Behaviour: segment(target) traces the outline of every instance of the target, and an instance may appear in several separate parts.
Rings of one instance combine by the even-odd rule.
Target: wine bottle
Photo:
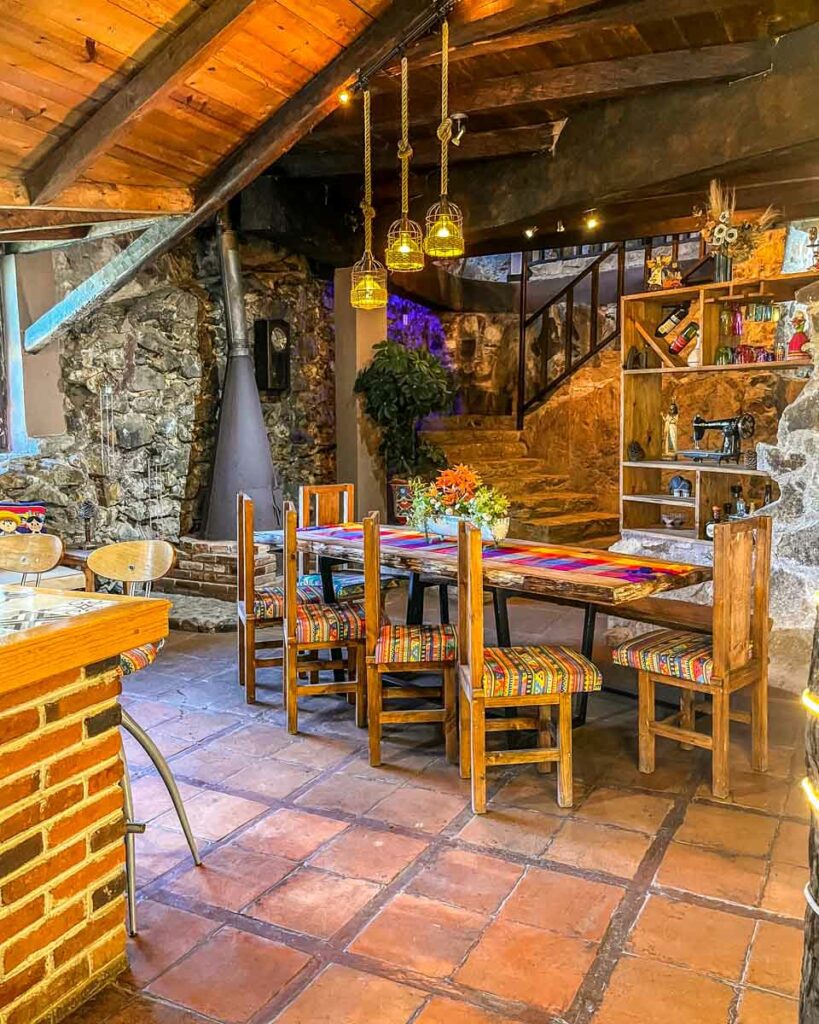
[[[660,338],[664,338],[680,323],[684,320],[688,312],[689,304],[678,304],[658,325],[655,331],[655,337]]]
[[[705,538],[713,541],[714,537],[714,527],[721,522],[722,514],[720,506],[716,505],[712,507],[712,516],[705,525]]]
[[[678,354],[687,346],[689,342],[696,338],[699,333],[699,323],[692,321],[667,345],[671,354]]]

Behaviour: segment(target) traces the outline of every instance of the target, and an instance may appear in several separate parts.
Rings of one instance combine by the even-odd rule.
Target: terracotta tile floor
[[[248,708],[236,683],[233,636],[175,634],[155,667],[127,680],[125,702],[171,759],[201,845],[205,867],[194,869],[161,782],[140,756],[131,757],[137,817],[148,822],[147,834],[137,837],[140,936],[131,944],[131,972],[72,1017],[71,1024],[473,1024],[796,1024],[808,826],[798,784],[804,719],[795,701],[773,697],[771,772],[763,777],[749,771],[746,726],[734,726],[734,801],[718,802],[709,796],[707,756],[658,740],[658,771],[641,777],[636,766],[636,704],[611,692],[592,698],[589,724],[575,733],[576,807],[563,812],[555,804],[555,777],[527,768],[490,772],[490,814],[476,819],[469,809],[468,788],[444,761],[439,737],[431,726],[386,731],[383,768],[367,765],[365,734],[355,728],[351,707],[339,698],[304,700],[297,739],[285,734],[278,677],[261,672],[258,705]],[[575,612],[535,605],[512,605],[513,635],[575,642],[581,627]],[[609,670],[614,686],[630,682],[625,670]]]

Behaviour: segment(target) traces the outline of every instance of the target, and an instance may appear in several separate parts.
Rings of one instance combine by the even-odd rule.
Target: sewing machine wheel
[[[744,439],[748,439],[754,436],[755,430],[755,420],[752,414],[747,413],[740,415],[738,422],[738,428],[740,436]]]

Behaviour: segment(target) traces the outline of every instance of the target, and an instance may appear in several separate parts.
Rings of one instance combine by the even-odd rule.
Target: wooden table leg
[[[318,560],[318,567],[321,578],[323,598],[325,604],[336,604],[332,568],[339,560],[320,556]],[[341,669],[334,669],[334,681],[341,682],[345,680],[345,671]],[[342,652],[341,648],[331,649],[331,656],[334,661],[342,660]]]
[[[584,620],[581,649],[581,653],[590,660],[592,659],[597,611],[594,605],[586,604],[584,614]],[[575,698],[575,709],[572,720],[573,728],[586,724],[589,693],[584,693]]]

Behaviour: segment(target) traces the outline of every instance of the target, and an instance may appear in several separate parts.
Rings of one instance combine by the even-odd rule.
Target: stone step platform
[[[594,510],[597,504],[597,497],[589,493],[569,491],[562,489],[551,491],[533,492],[516,495],[510,495],[510,511],[513,519],[520,513],[525,513],[532,517],[536,517],[540,512],[551,516]]]
[[[605,538],[612,543],[617,539],[619,527],[619,518],[616,514],[597,511],[583,511],[550,516],[524,517],[520,519],[513,517],[510,526],[510,534],[521,538],[561,544],[586,544],[597,538]]]

